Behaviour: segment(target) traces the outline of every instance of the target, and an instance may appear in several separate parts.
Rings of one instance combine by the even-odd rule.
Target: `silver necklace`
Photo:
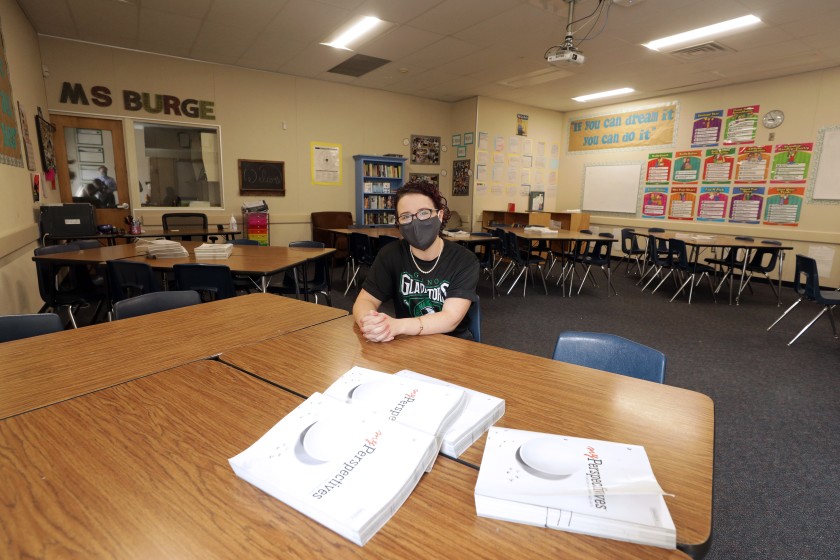
[[[410,245],[409,247],[409,252],[413,262],[418,271],[424,274],[430,274],[436,267],[441,257],[443,250],[444,246],[442,245],[441,249],[432,267],[427,271],[420,268],[416,261],[412,250]]]

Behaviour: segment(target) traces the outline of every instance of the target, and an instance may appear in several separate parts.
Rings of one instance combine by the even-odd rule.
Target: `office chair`
[[[52,311],[57,312],[62,308],[66,309],[73,328],[78,327],[74,312],[95,302],[96,306],[93,317],[97,317],[105,299],[104,287],[96,285],[87,265],[71,265],[56,263],[49,261],[35,261],[39,292],[44,303],[39,312]],[[80,248],[74,243],[69,244],[40,247],[34,250],[35,256],[76,251]]]
[[[182,240],[187,241],[192,240],[192,236],[179,234],[178,232],[171,232],[170,230],[182,228],[208,229],[208,219],[205,213],[167,213],[162,215],[162,224],[166,234],[164,238],[169,239],[176,237]],[[201,235],[200,237],[204,242],[208,242],[208,235]]]
[[[63,323],[58,315],[54,313],[40,313],[38,314],[29,314],[0,316],[0,343],[27,338],[64,330]]]
[[[687,275],[687,277],[674,294],[670,301],[672,302],[684,289],[688,284],[689,288],[688,302],[690,305],[694,286],[699,284],[703,277],[706,275],[713,298],[716,304],[715,288],[712,282],[711,276],[715,271],[714,267],[698,262],[689,261],[687,247],[684,240],[673,238],[669,240],[669,251],[671,255],[673,267],[682,275]]]
[[[174,264],[173,269],[177,290],[194,290],[202,294],[202,301],[211,301],[229,298],[236,296],[233,276],[229,267],[225,265],[198,263]]]
[[[369,266],[373,264],[374,256],[371,246],[369,236],[363,233],[353,232],[348,235],[348,245],[349,257],[346,264],[345,270],[345,274],[347,278],[347,283],[344,295],[346,296],[352,285],[356,285],[356,278],[363,265]]]
[[[616,335],[601,333],[567,331],[559,335],[552,359],[663,384],[666,365],[666,356],[657,350]]]
[[[328,264],[329,256],[318,258],[311,262],[315,270],[309,275],[309,265],[306,266],[307,274],[306,281],[301,284],[297,268],[286,271],[280,284],[269,284],[266,290],[270,293],[288,295],[299,293],[308,301],[310,295],[314,295],[316,305],[320,294],[324,295],[328,306],[332,306],[330,293],[331,283]],[[289,243],[289,248],[324,248],[326,244],[316,241],[295,241]]]
[[[171,291],[152,292],[119,301],[114,304],[114,315],[116,320],[120,320],[158,312],[184,307],[201,303],[201,297],[197,291],[191,290]]]
[[[827,312],[832,327],[834,338],[839,338],[833,314],[834,307],[840,303],[840,291],[827,291],[820,288],[819,278],[816,261],[812,258],[797,254],[794,281],[794,289],[800,297],[779,317],[767,329],[768,331],[781,321],[792,310],[803,300],[812,301],[823,306],[822,310],[786,345],[791,345],[823,315]]]

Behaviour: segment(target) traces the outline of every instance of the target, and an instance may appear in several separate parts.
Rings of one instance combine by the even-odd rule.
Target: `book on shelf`
[[[644,449],[640,446],[510,429],[490,428],[475,489],[476,511],[480,516],[666,548],[676,548],[676,530]]]
[[[450,383],[409,370],[401,370],[394,375],[455,388],[463,390],[466,396],[466,401],[462,412],[452,423],[443,435],[441,453],[450,457],[457,458],[478,439],[482,436],[484,432],[504,415],[505,409],[505,403],[503,399]]]
[[[408,377],[395,375],[356,366],[349,370],[325,390],[324,394],[360,408],[372,410],[387,420],[406,425],[434,436],[439,451],[445,433],[462,412],[467,400],[465,390],[452,386],[444,386]]]
[[[377,413],[315,393],[281,420],[247,449],[228,460],[237,476],[356,544],[363,545],[389,520],[407,498],[438,452],[434,437],[397,422],[393,422]]]

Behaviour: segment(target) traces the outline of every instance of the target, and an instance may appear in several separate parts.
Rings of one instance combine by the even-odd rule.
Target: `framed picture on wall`
[[[441,141],[440,137],[436,136],[426,136],[412,135],[410,148],[411,156],[410,164],[425,165],[439,165],[440,161]]]
[[[461,145],[461,135],[459,134],[455,134],[453,135],[452,136],[452,146],[457,146]]]
[[[425,181],[439,187],[440,183],[439,178],[439,174],[412,173],[409,173],[409,182],[418,181]]]
[[[463,136],[464,140],[464,145],[469,145],[474,143],[474,133],[472,132],[465,132]]]
[[[54,140],[55,126],[39,115],[35,116],[40,152],[42,163],[42,167],[45,171],[57,169],[56,157],[54,145]]]
[[[453,164],[452,191],[453,196],[469,196],[471,160],[455,160]]]
[[[466,157],[467,153],[467,149],[466,146],[458,146],[457,149],[457,156],[458,158],[462,158]]]

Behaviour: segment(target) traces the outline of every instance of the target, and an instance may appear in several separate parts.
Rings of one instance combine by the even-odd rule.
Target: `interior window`
[[[155,123],[135,122],[134,128],[139,178],[139,199],[143,207],[219,207],[223,206],[221,181],[219,132],[217,128],[196,127]]]

